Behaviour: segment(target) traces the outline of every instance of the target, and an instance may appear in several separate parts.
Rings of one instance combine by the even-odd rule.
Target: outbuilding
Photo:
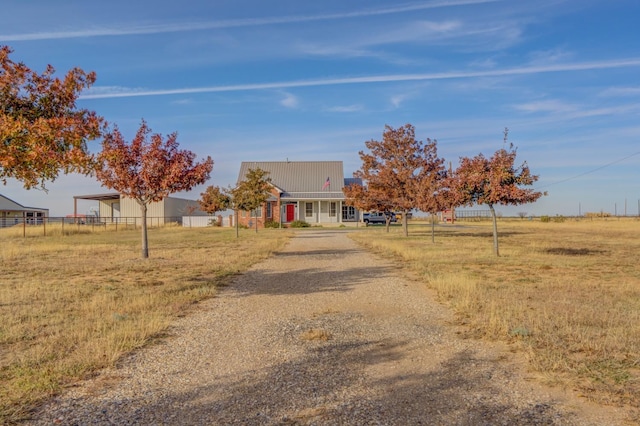
[[[0,228],[8,227],[23,223],[24,222],[32,224],[39,224],[43,223],[43,220],[49,216],[49,210],[44,208],[28,207],[22,205],[0,194]]]

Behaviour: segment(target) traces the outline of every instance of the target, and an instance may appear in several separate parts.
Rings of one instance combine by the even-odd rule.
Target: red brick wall
[[[280,223],[280,215],[281,205],[279,192],[274,187],[271,192],[273,196],[277,198],[277,201],[268,201],[262,205],[261,214],[258,218],[251,216],[251,212],[239,211],[238,223],[242,226],[254,228],[256,219],[258,222],[258,228],[264,228],[265,221],[270,220]],[[271,217],[267,218],[267,203],[271,203]]]

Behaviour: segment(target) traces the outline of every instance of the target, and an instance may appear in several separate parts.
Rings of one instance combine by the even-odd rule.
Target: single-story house
[[[0,228],[5,227],[13,226],[20,223],[24,220],[28,223],[42,223],[43,218],[49,217],[49,209],[30,207],[26,207],[0,194]]]
[[[343,165],[342,161],[257,161],[255,162],[242,162],[238,177],[238,182],[244,180],[249,170],[259,168],[268,172],[272,187],[271,195],[259,210],[251,212],[239,211],[238,223],[250,227],[255,226],[255,220],[261,228],[266,221],[272,221],[286,225],[294,221],[304,221],[310,224],[340,224],[359,221],[359,212],[353,207],[345,205],[344,186],[355,182],[353,178],[344,178]]]
[[[78,211],[77,204],[78,200],[89,200],[98,201],[97,220],[102,223],[119,223],[140,224],[141,216],[141,210],[139,205],[136,200],[125,197],[115,191],[111,193],[95,194],[74,196],[74,216],[78,217]],[[200,210],[198,201],[172,197],[167,197],[160,201],[148,204],[147,215],[148,225],[159,225],[172,222],[176,222],[181,223],[183,216],[203,216],[207,214]]]

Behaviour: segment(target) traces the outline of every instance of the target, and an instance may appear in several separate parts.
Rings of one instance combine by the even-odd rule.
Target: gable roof
[[[32,207],[26,207],[12,200],[7,197],[0,194],[0,211],[37,211],[48,212],[48,209]]]
[[[311,199],[343,199],[344,175],[342,161],[278,161],[272,162],[256,161],[254,162],[242,162],[238,177],[238,182],[244,179],[249,170],[258,168],[267,171],[273,185],[282,191],[282,198]]]

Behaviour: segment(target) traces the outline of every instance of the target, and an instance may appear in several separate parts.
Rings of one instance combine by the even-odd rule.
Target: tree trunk
[[[405,238],[406,237],[408,237],[408,210],[403,210],[402,215],[402,224]]]
[[[495,210],[493,205],[489,203],[489,206],[491,213],[493,224],[493,249],[495,256],[499,256],[498,234],[497,229],[497,220]]]
[[[235,221],[236,238],[239,238],[239,225],[238,220],[239,218],[239,214],[238,210],[233,211],[235,212],[234,223]]]
[[[256,208],[255,223],[255,232],[258,233],[258,221],[257,210]]]
[[[436,216],[432,213],[431,212],[431,216],[432,234],[432,243],[435,243],[435,222]]]
[[[141,250],[142,258],[145,259],[149,257],[148,248],[147,221],[147,204],[139,201],[141,209],[142,233],[142,248]]]
[[[391,215],[387,216],[386,214],[385,216],[385,220],[386,232],[389,233],[391,220]]]

